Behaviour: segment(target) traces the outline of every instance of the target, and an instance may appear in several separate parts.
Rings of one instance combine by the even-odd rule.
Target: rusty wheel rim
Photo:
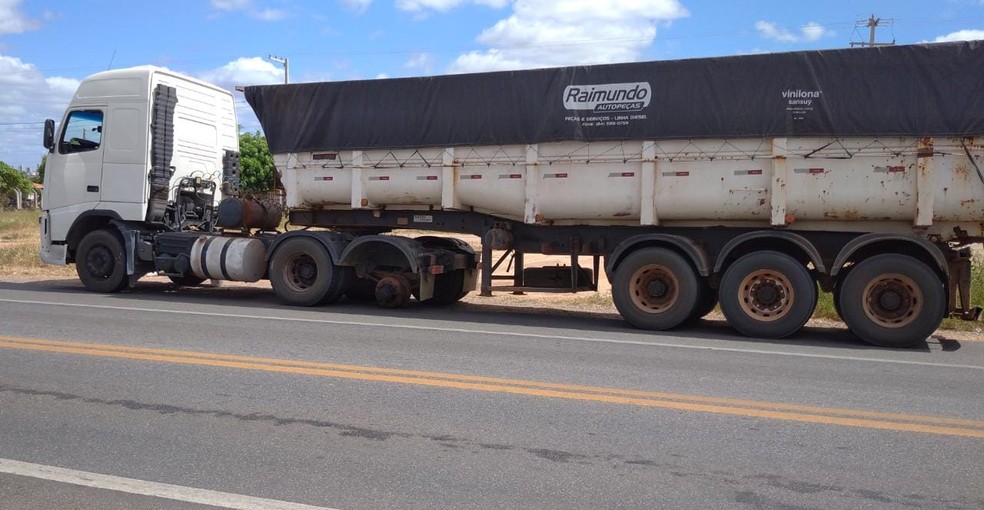
[[[795,295],[791,282],[784,274],[770,269],[760,269],[747,275],[741,282],[739,289],[739,301],[742,311],[750,317],[763,322],[773,322],[781,319],[788,315],[793,306]]]
[[[652,264],[641,267],[633,273],[630,286],[630,294],[633,304],[639,309],[645,312],[654,314],[663,313],[670,309],[677,303],[680,293],[679,282],[674,273],[664,266]]]
[[[863,292],[862,308],[868,318],[882,327],[891,328],[902,328],[912,323],[919,315],[923,307],[922,292],[913,280],[907,276],[898,274],[885,274],[871,280],[866,286]]]
[[[314,286],[317,280],[318,272],[317,265],[313,258],[306,254],[299,254],[292,257],[284,267],[283,272],[283,280],[290,289],[296,292],[302,292],[307,290]]]

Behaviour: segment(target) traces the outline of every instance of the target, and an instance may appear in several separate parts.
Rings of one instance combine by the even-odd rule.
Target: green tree
[[[39,184],[43,184],[47,155],[43,155],[42,159],[37,168],[36,175],[34,181]]]
[[[4,162],[0,161],[0,194],[5,196],[15,189],[19,189],[25,194],[30,194],[33,190],[32,184],[25,174],[9,165]]]
[[[239,138],[240,152],[240,187],[243,191],[254,192],[273,190],[274,185],[275,166],[266,140],[260,131],[253,133],[241,133]]]

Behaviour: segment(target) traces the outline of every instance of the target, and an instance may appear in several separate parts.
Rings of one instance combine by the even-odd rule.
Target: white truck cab
[[[49,151],[46,163],[41,220],[41,258],[45,263],[64,264],[75,261],[76,248],[85,235],[114,221],[159,225],[166,230],[180,230],[183,224],[203,221],[220,199],[223,171],[238,152],[238,129],[233,98],[228,90],[157,67],[144,66],[98,73],[82,80],[56,130],[53,120],[46,121],[44,145]]]

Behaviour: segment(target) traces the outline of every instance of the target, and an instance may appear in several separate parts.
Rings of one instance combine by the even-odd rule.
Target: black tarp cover
[[[556,141],[635,140],[800,136],[967,136],[984,134],[984,41],[814,51],[410,78],[245,87],[245,96],[258,117],[273,153],[476,145],[527,144]]]

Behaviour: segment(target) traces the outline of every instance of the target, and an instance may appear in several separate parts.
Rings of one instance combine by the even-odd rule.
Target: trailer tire
[[[339,299],[346,289],[349,280],[346,275],[351,276],[351,268],[345,268],[334,265],[329,252],[316,240],[304,237],[294,237],[283,242],[274,253],[270,261],[269,276],[274,292],[284,303],[294,306],[311,306],[331,303]]]
[[[695,307],[691,315],[686,322],[688,324],[696,322],[710,313],[718,304],[718,297],[717,290],[713,288],[702,278],[699,284],[700,288],[700,293]]]
[[[103,293],[115,293],[126,287],[128,278],[126,274],[124,246],[119,234],[107,228],[91,231],[83,237],[77,248],[75,257],[76,263],[76,270],[80,280],[87,290]]]
[[[699,294],[698,279],[694,270],[684,258],[675,252],[662,248],[645,248],[632,253],[625,258],[616,269],[612,284],[613,301],[621,316],[632,325],[640,329],[665,330],[679,326],[690,318],[698,303]]]
[[[783,338],[796,332],[811,318],[816,305],[818,292],[816,283],[804,265],[789,255],[774,251],[760,251],[745,255],[726,268],[721,281],[719,298],[722,311],[729,324],[745,336],[769,338]]]
[[[844,279],[839,298],[843,319],[852,332],[864,341],[877,346],[898,348],[912,346],[928,338],[940,324],[945,313],[946,294],[943,283],[934,271],[925,264],[914,258],[898,254],[881,254],[859,262]]]

